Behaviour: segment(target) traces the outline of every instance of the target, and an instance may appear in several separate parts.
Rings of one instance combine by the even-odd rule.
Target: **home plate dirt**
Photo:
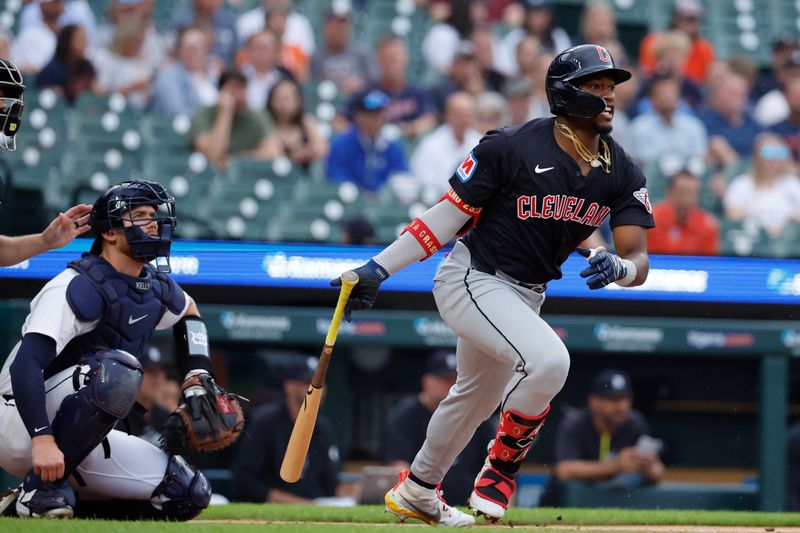
[[[693,533],[800,533],[800,527],[717,526],[711,525],[580,525],[560,524],[534,525],[530,524],[522,525],[478,523],[472,530],[497,529],[541,531],[573,530],[584,531],[619,531],[641,533],[678,533],[682,532]],[[405,528],[413,527],[430,528],[430,526],[420,523],[376,523],[354,522],[283,521],[248,519],[226,520],[205,520],[201,519],[190,522],[194,524],[236,524],[259,525],[286,525],[309,524],[338,528],[366,526],[373,527],[394,527],[401,526]]]

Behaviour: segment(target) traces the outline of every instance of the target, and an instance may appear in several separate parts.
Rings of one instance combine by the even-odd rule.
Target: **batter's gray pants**
[[[495,276],[471,268],[469,249],[459,241],[449,256],[442,262],[435,276],[433,293],[442,318],[457,333],[457,381],[431,418],[424,443],[411,466],[411,471],[422,480],[434,484],[441,481],[456,457],[471,439],[477,427],[501,405],[502,410],[512,410],[529,417],[540,415],[564,385],[569,370],[569,355],[561,339],[538,315],[545,295],[519,285],[499,271]]]

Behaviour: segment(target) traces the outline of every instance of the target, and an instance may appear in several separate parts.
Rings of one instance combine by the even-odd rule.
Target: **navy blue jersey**
[[[539,283],[561,278],[561,265],[580,243],[590,236],[609,214],[612,228],[621,225],[635,225],[647,228],[655,226],[646,187],[645,178],[640,168],[610,136],[602,135],[610,149],[612,162],[610,175],[601,168],[593,168],[585,177],[576,163],[555,141],[554,118],[534,120],[520,126],[503,128],[489,132],[467,156],[450,179],[450,185],[466,204],[483,209],[476,225],[463,239],[473,255],[480,261],[524,282]]]

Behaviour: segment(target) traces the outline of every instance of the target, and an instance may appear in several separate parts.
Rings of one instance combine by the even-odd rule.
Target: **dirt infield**
[[[756,527],[697,525],[576,525],[572,524],[558,525],[547,524],[539,525],[513,525],[513,523],[492,524],[486,523],[477,523],[474,529],[498,529],[536,531],[556,531],[563,530],[591,532],[596,531],[644,533],[800,533],[800,527]],[[297,525],[301,524],[320,526],[323,532],[325,527],[342,528],[357,528],[366,526],[373,527],[408,527],[429,528],[430,526],[414,521],[403,523],[326,522],[310,521],[286,521],[247,519],[226,520],[198,519],[190,523],[194,524],[223,525]]]

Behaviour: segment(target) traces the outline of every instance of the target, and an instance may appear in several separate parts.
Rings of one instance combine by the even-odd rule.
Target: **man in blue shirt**
[[[326,166],[327,175],[331,181],[339,182],[350,181],[372,192],[379,190],[392,174],[408,172],[408,166],[403,146],[399,141],[386,138],[381,132],[386,122],[386,109],[389,103],[389,97],[380,90],[372,90],[359,99],[356,103],[353,126],[346,132],[333,139]]]

